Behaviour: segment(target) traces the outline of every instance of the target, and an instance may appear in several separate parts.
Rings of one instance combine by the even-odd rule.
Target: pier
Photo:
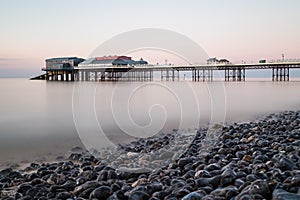
[[[214,72],[217,71],[223,72],[224,76],[224,81],[246,81],[246,72],[252,70],[271,70],[272,73],[271,78],[272,81],[290,81],[290,69],[300,69],[300,61],[286,61],[268,62],[233,64],[228,62],[224,63],[211,63],[195,65],[151,65],[141,59],[140,61],[133,61],[130,57],[122,56],[116,56],[112,57],[105,57],[95,58],[81,62],[83,59],[72,57],[72,59],[64,57],[63,64],[53,65],[53,62],[57,62],[57,60],[49,59],[45,61],[50,63],[48,67],[41,69],[47,73],[32,79],[41,79],[55,81],[154,81],[154,73],[156,74],[155,78],[164,81],[177,81],[181,79],[189,79],[185,77],[185,73],[190,73],[192,81],[214,81]],[[180,77],[180,73],[184,73],[184,77]]]

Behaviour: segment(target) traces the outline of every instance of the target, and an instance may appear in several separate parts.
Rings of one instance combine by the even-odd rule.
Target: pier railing
[[[272,81],[289,81],[290,77],[290,69],[295,69],[300,68],[300,59],[288,59],[284,60],[272,60],[259,63],[244,62],[235,64],[231,63],[206,64],[176,65],[106,65],[96,64],[82,65],[72,68],[65,68],[59,69],[45,68],[41,69],[46,72],[45,79],[48,80],[75,81],[87,81],[91,80],[100,81],[118,81],[122,80],[133,81],[139,81],[143,80],[152,81],[154,76],[154,72],[160,72],[161,80],[180,80],[180,72],[189,72],[193,81],[213,81],[214,71],[223,71],[225,81],[245,81],[246,77],[246,70],[255,70],[268,69],[272,70]]]

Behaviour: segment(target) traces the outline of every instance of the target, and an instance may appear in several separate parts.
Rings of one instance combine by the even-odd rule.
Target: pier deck
[[[111,65],[105,66],[96,64],[82,67],[78,66],[70,69],[51,69],[43,68],[42,70],[46,72],[45,78],[46,80],[75,81],[119,81],[123,80],[132,81],[146,81],[144,80],[153,81],[153,72],[160,72],[161,80],[179,80],[180,76],[180,72],[191,72],[193,81],[213,81],[213,71],[224,71],[224,81],[245,81],[246,77],[246,70],[255,70],[270,69],[272,72],[272,81],[290,81],[290,69],[300,69],[300,61],[290,62],[281,61],[283,62],[255,63],[229,64],[210,64],[188,65],[136,65],[134,66],[130,65],[126,66],[122,65]]]

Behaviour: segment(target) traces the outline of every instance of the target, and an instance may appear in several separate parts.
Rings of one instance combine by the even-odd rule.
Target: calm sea
[[[187,81],[173,82],[124,82],[120,83],[110,82],[62,82],[30,81],[26,79],[0,79],[0,155],[2,163],[19,156],[24,160],[30,160],[31,152],[48,155],[67,151],[73,146],[82,146],[105,145],[108,141],[114,144],[128,141],[135,137],[147,137],[159,132],[170,132],[174,129],[188,130],[214,123],[229,123],[253,120],[266,114],[286,110],[300,110],[300,81],[295,79],[289,82],[272,82],[268,80],[251,79],[245,82],[191,82]]]

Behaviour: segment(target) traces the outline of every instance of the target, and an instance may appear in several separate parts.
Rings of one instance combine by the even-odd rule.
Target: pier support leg
[[[282,68],[280,68],[280,81],[282,81]]]
[[[95,73],[95,81],[98,81],[98,72],[97,71],[93,72]]]
[[[88,81],[89,79],[89,72],[87,71],[83,72],[85,73],[85,81]]]
[[[166,80],[169,81],[169,70],[167,68],[166,73]]]
[[[79,73],[80,79],[79,77],[80,81],[82,81],[84,80],[83,74],[83,71],[79,71]]]
[[[75,71],[71,72],[71,81],[73,76],[73,81],[77,81],[77,73],[78,72]]]
[[[58,79],[57,75],[57,71],[53,71],[54,78],[52,79],[55,81],[59,80]]]
[[[69,81],[69,74],[66,70],[66,72],[63,72],[63,78],[64,76],[65,74],[65,80],[68,81]]]
[[[192,72],[192,81],[194,81],[194,70],[190,71]]]
[[[236,69],[233,69],[232,72],[232,80],[235,81],[237,80],[236,71]]]
[[[150,80],[153,81],[153,70],[151,70],[150,73]]]
[[[172,80],[173,82],[175,78],[175,74],[173,73],[175,73],[173,68],[172,71]]]
[[[101,73],[101,81],[105,81],[105,72],[103,70]]]

